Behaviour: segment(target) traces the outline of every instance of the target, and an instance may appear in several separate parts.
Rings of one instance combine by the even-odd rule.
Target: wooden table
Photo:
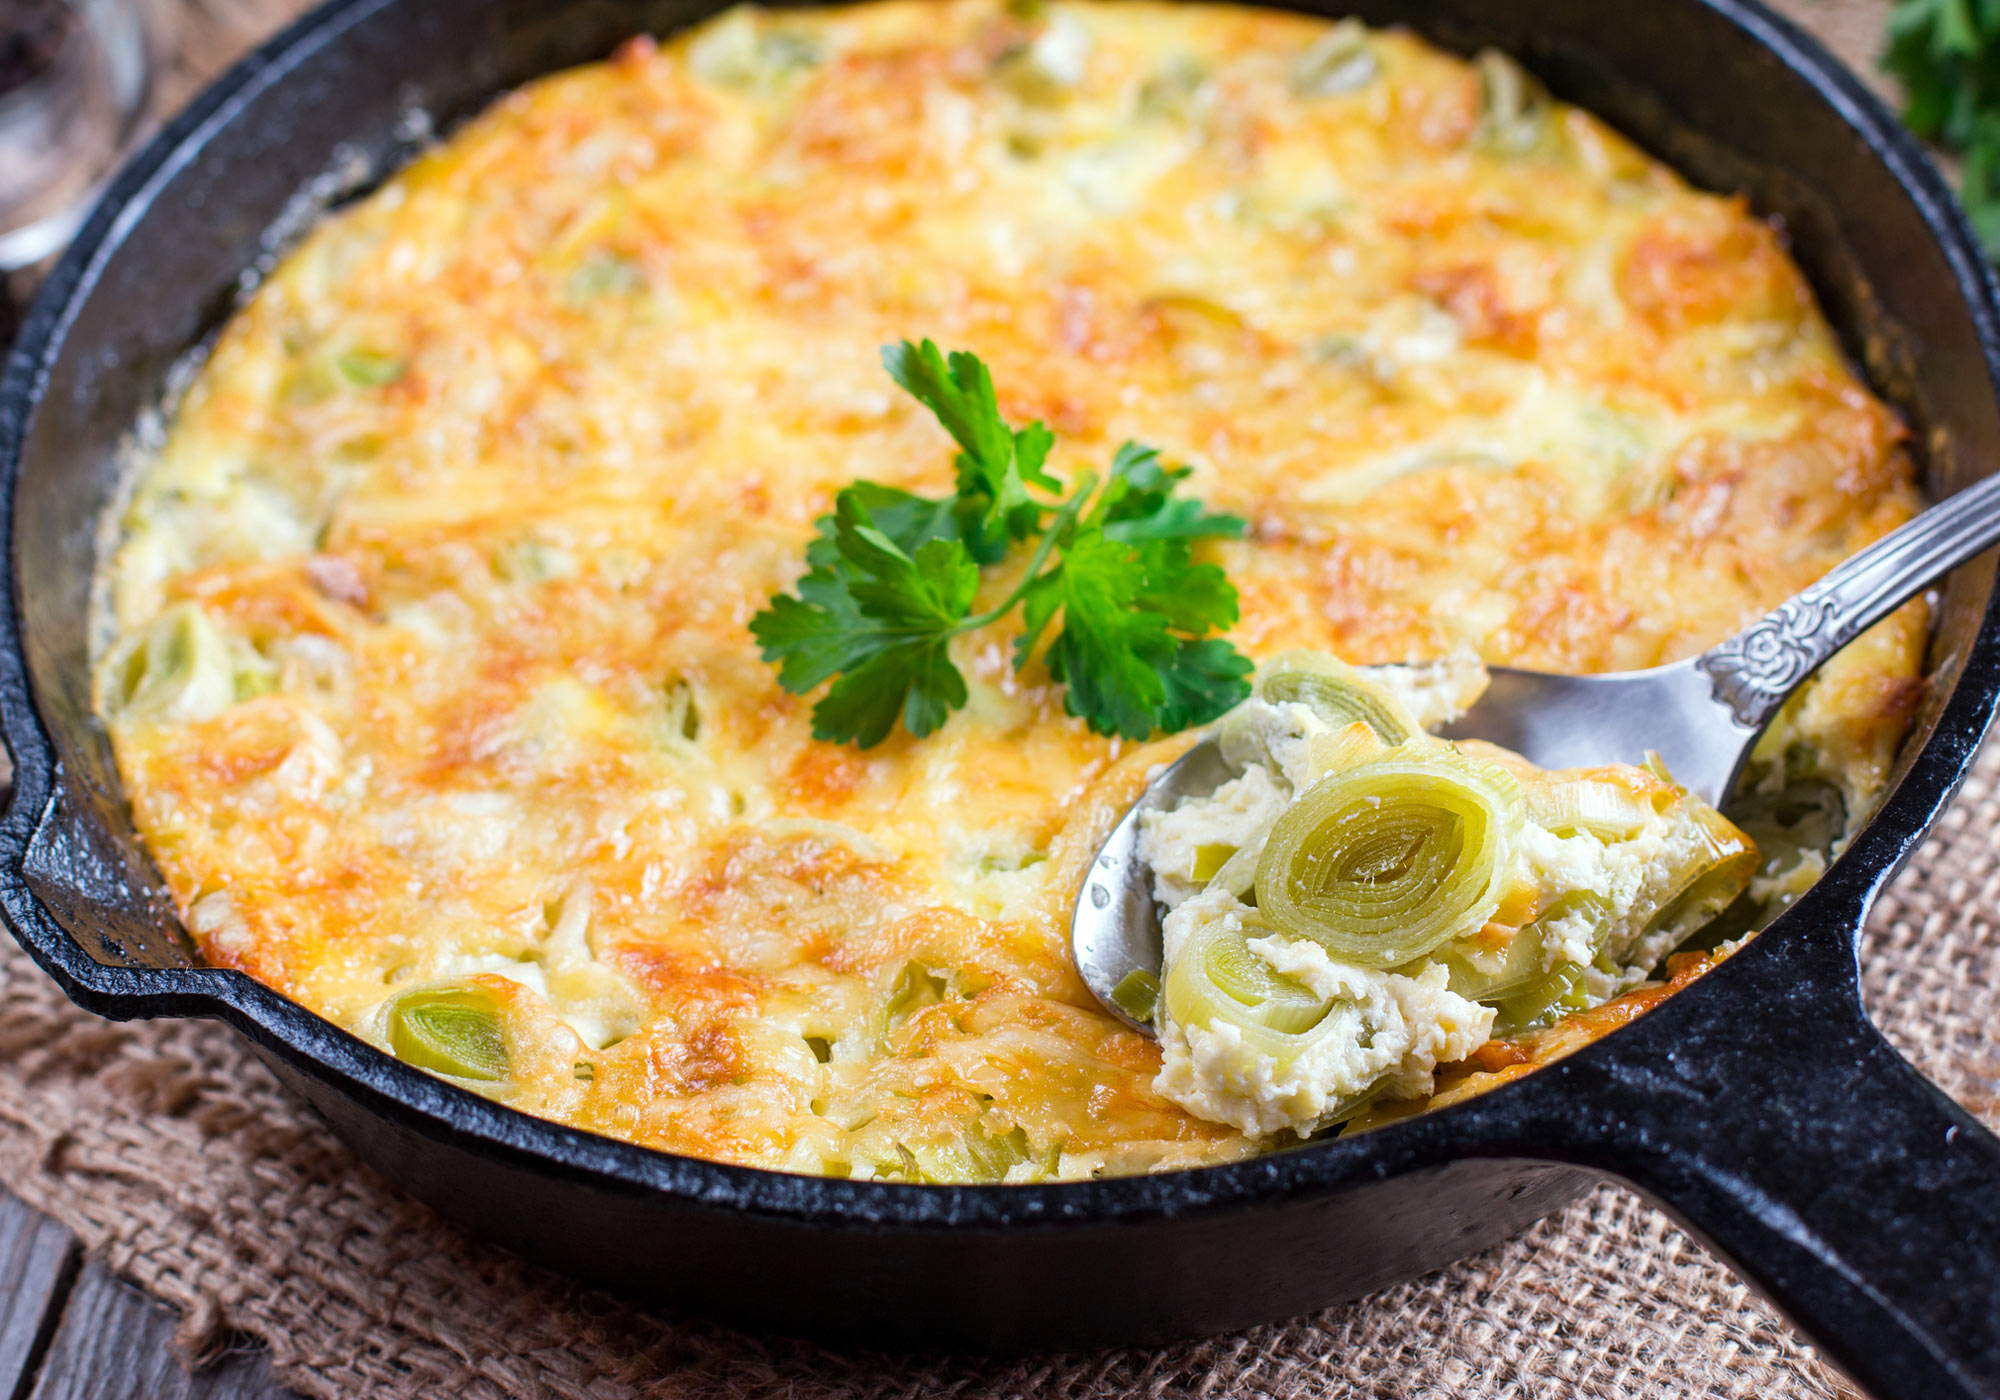
[[[263,1352],[249,1347],[227,1350],[214,1364],[191,1373],[169,1347],[177,1322],[171,1311],[136,1288],[115,1278],[101,1260],[85,1259],[79,1243],[63,1226],[0,1192],[0,1400],[298,1400],[297,1395],[278,1384]]]
[[[299,1400],[295,1393],[279,1385],[263,1352],[249,1346],[228,1350],[211,1364],[191,1373],[169,1346],[177,1323],[173,1312],[135,1287],[117,1279],[101,1259],[85,1259],[80,1244],[65,1228],[0,1190],[0,1400]],[[161,0],[151,7],[159,53],[159,111],[170,112],[236,56],[306,8],[312,0]],[[0,273],[0,350],[12,338],[18,306],[34,282],[34,272],[10,278]]]

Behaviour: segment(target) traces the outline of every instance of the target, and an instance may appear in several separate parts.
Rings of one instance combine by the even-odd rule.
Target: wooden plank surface
[[[228,1353],[215,1364],[191,1373],[170,1348],[176,1321],[171,1311],[136,1288],[115,1278],[100,1261],[84,1259],[77,1241],[63,1227],[0,1190],[0,1400],[297,1400],[296,1395],[278,1384],[263,1353],[250,1350]]]
[[[43,1356],[57,1316],[77,1271],[79,1251],[72,1236],[61,1226],[6,1194],[0,1194],[0,1400],[10,1400],[25,1394]]]
[[[115,1278],[100,1261],[86,1259],[77,1275],[28,1396],[30,1400],[296,1400],[275,1379],[261,1351],[234,1352],[192,1374],[169,1348],[176,1322],[169,1311],[138,1289]]]
[[[199,1372],[190,1373],[169,1348],[176,1322],[169,1309],[116,1278],[98,1261],[86,1260],[69,1231],[0,1190],[0,1400],[299,1400],[277,1383],[261,1352],[232,1353]],[[156,76],[157,114],[166,118],[205,82],[243,52],[309,7],[313,0],[165,0],[151,8],[161,66]],[[45,266],[18,274],[0,273],[0,352],[14,336],[20,312]],[[0,754],[0,786],[11,775]]]

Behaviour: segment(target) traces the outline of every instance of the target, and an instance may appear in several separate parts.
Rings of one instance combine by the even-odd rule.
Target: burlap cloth
[[[1306,1319],[1178,1348],[989,1365],[838,1354],[648,1312],[570,1284],[470,1238],[370,1174],[222,1027],[190,1023],[110,1025],[75,1010],[8,940],[0,938],[0,1183],[61,1221],[115,1268],[183,1313],[182,1342],[194,1356],[246,1334],[267,1346],[282,1379],[317,1397],[853,1397],[1330,1397],[1754,1397],[1759,1400],[1852,1393],[1771,1310],[1665,1218],[1623,1190],[1605,1187],[1516,1240],[1433,1275]],[[1865,943],[1866,994],[1883,1029],[1925,1072],[1987,1122],[2000,1124],[2000,745],[1991,747],[1954,810],[1879,907]],[[294,0],[181,0],[166,12],[174,42],[166,83],[172,101],[295,8]],[[1801,0],[1794,12],[1860,67],[1878,41],[1883,3]]]

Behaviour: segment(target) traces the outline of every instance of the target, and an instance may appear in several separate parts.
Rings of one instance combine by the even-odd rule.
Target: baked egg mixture
[[[140,831],[204,957],[255,977],[389,1052],[533,1114],[682,1155],[861,1179],[1021,1182],[1192,1167],[1241,1157],[1328,1125],[1328,1106],[1197,1084],[1095,1003],[1069,962],[1068,917],[1099,840],[1189,734],[1124,743],[1090,733],[1043,672],[1014,673],[1002,624],[952,642],[970,699],[937,733],[862,749],[812,738],[811,699],[781,690],[747,623],[798,578],[816,517],[857,477],[935,494],[954,480],[950,439],[882,373],[879,346],[922,336],[984,358],[1009,422],[1047,421],[1066,479],[1135,438],[1192,467],[1188,492],[1251,523],[1245,538],[1202,543],[1242,595],[1233,644],[1260,663],[1299,649],[1365,666],[1445,661],[1584,672],[1650,666],[1711,646],[1920,508],[1900,423],[1851,373],[1777,231],[1736,199],[1700,192],[1493,53],[1461,60],[1398,31],[1223,5],[885,0],[844,9],[738,10],[516,91],[301,242],[219,334],[122,501],[100,574],[97,696]],[[1877,797],[1917,695],[1927,616],[1915,603],[1841,654],[1793,701],[1760,750],[1742,823],[1762,850],[1746,902],[1774,909],[1807,885]],[[1556,1002],[1511,1026],[1452,1009],[1364,1112],[1377,1119],[1478,1090],[1583,1042],[1665,992],[1642,982],[1666,948],[1637,935],[1582,1009]],[[1183,935],[1260,915],[1187,887]],[[1671,784],[1625,776],[1669,831]]]

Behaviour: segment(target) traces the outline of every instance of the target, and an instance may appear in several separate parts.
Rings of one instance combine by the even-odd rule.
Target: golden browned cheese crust
[[[925,336],[988,361],[1010,420],[1047,419],[1067,477],[1136,437],[1194,465],[1194,492],[1253,521],[1252,538],[1214,549],[1244,596],[1235,642],[1253,657],[1301,646],[1380,663],[1474,647],[1489,661],[1582,671],[1647,665],[1704,648],[1917,508],[1898,422],[1849,372],[1777,234],[1736,200],[1695,192],[1593,119],[1411,38],[1245,8],[1061,3],[1026,18],[985,0],[893,1],[848,9],[726,15],[693,34],[530,84],[307,238],[228,325],[135,488],[106,577],[105,709],[140,827],[204,951],[383,1044],[383,1003],[412,986],[467,979],[505,1004],[509,1076],[484,1088],[529,1111],[677,1152],[799,1171],[922,1179],[1028,1179],[1197,1165],[1251,1150],[1231,1129],[1193,1119],[1152,1091],[1158,1050],[1098,1011],[1067,961],[1067,913],[1095,842],[1178,738],[1137,747],[1089,735],[1041,675],[1012,676],[998,630],[954,643],[973,696],[938,736],[860,752],[810,738],[810,699],[782,693],[745,625],[797,573],[814,518],[857,476],[933,492],[951,482],[950,443],[877,365],[883,342]],[[1868,800],[1904,727],[1925,630],[1919,607],[1831,666],[1777,740]],[[135,638],[191,602],[225,676],[130,704]]]

